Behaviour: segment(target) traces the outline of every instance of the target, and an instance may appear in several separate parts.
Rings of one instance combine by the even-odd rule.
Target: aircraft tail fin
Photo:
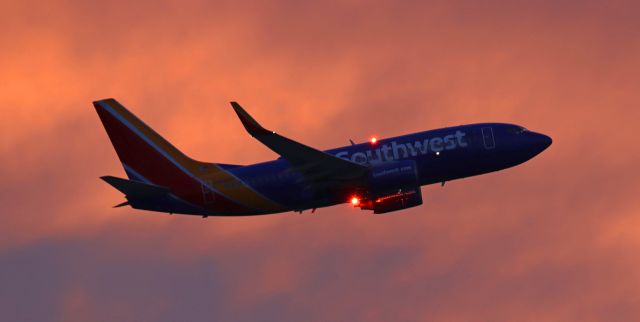
[[[159,185],[173,187],[179,178],[194,172],[199,168],[205,167],[209,164],[193,160],[184,154],[114,99],[110,98],[93,102],[95,108],[115,149],[118,156],[124,167],[128,177],[133,180],[144,182],[152,182]]]
[[[196,210],[188,205],[193,205],[221,213],[243,213],[264,211],[260,209],[280,209],[278,204],[256,192],[249,186],[233,175],[230,171],[239,166],[232,165],[200,162],[189,158],[134,115],[114,99],[106,99],[92,102],[130,180],[118,180],[108,177],[102,179],[129,196],[133,195],[127,189],[134,189],[136,194],[142,191],[150,192],[149,186],[164,187],[170,189],[171,193],[166,193],[161,198],[129,198],[132,207],[178,213],[201,213],[202,209]],[[171,210],[159,210],[149,200],[159,203],[165,202],[171,204]],[[251,200],[246,204],[257,205],[249,207],[241,200]],[[233,187],[224,183],[234,183]],[[176,203],[176,198],[182,201]]]

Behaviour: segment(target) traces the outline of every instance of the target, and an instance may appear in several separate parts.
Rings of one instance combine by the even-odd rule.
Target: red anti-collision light
[[[352,197],[351,202],[352,205],[354,206],[358,206],[360,203],[360,201],[358,197]]]

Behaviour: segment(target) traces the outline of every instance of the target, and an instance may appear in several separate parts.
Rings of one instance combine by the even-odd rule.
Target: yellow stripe
[[[236,200],[242,201],[246,205],[256,209],[267,211],[282,211],[287,209],[256,192],[247,185],[230,174],[223,170],[214,164],[208,164],[210,170],[206,173],[200,176],[207,184],[211,184],[215,189],[224,195]]]

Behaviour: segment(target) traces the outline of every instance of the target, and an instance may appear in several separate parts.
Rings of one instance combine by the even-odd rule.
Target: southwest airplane
[[[93,103],[129,179],[106,176],[100,178],[124,194],[127,200],[115,207],[128,205],[136,209],[179,214],[207,216],[240,216],[270,214],[291,211],[299,212],[344,203],[378,214],[391,212],[422,205],[421,186],[493,172],[520,164],[532,158],[550,146],[553,141],[548,136],[530,131],[518,125],[499,123],[483,123],[444,128],[384,139],[372,139],[368,142],[322,151],[297,142],[264,128],[236,102],[230,102],[248,133],[279,155],[278,159],[246,166],[196,161],[185,155],[115,100],[106,98]]]

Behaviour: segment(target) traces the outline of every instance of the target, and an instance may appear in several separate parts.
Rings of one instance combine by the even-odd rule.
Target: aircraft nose
[[[552,143],[553,142],[552,138],[546,135],[542,134],[540,134],[542,138],[541,137],[542,145],[544,148],[545,149],[549,147]]]
[[[544,134],[538,133],[534,133],[535,135],[535,139],[534,139],[536,147],[536,150],[538,150],[538,154],[546,149],[552,144],[553,140],[548,136]]]

